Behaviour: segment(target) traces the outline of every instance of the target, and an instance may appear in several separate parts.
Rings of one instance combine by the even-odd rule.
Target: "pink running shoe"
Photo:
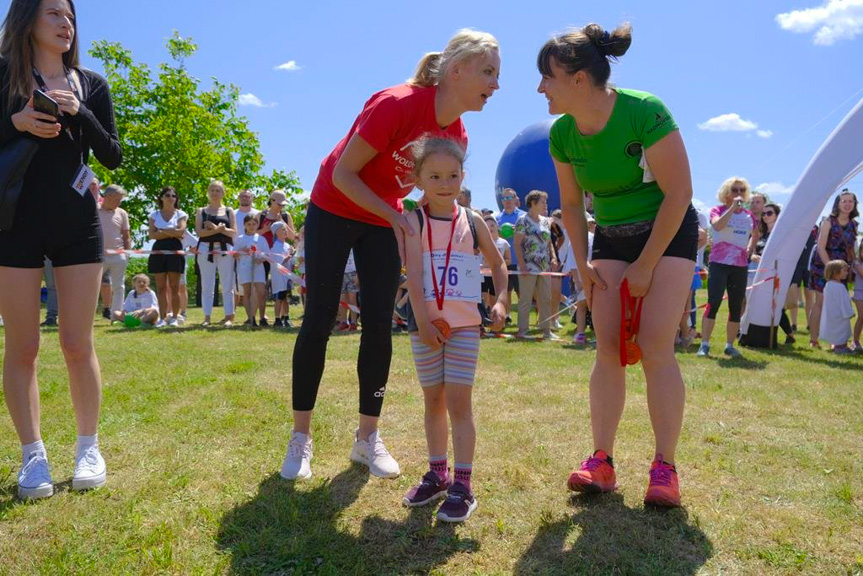
[[[588,493],[610,492],[617,488],[615,471],[606,452],[597,449],[591,457],[581,463],[580,468],[572,472],[568,480],[569,490]]]

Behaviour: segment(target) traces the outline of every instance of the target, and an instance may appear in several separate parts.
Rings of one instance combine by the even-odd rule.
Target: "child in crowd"
[[[512,258],[509,242],[499,236],[499,227],[497,221],[493,215],[490,214],[482,217],[488,228],[495,245],[508,268],[511,264]],[[483,276],[482,287],[484,305],[488,311],[493,307],[495,301],[495,293],[492,276]],[[482,269],[488,268],[488,264],[483,256],[482,263]]]
[[[199,239],[196,235],[191,232],[187,228],[181,241],[183,248],[194,255],[191,259],[191,264],[187,256],[187,262],[181,275],[179,285],[180,305],[180,309],[178,321],[180,324],[184,323],[187,316],[188,299],[187,278],[186,273],[190,266],[194,267],[197,266],[196,258]],[[170,298],[170,294],[167,296]]]
[[[859,353],[863,351],[860,340],[863,332],[863,242],[862,240],[858,249],[857,258],[853,261],[854,283],[853,301],[856,308],[856,320],[853,332],[853,336],[855,351]]]
[[[447,522],[465,521],[478,506],[471,488],[471,478],[476,439],[471,398],[479,350],[481,317],[477,305],[481,296],[481,274],[474,248],[475,239],[492,272],[497,299],[491,311],[492,330],[500,330],[504,322],[508,303],[506,266],[481,216],[455,205],[463,178],[464,151],[455,141],[439,138],[422,138],[413,148],[417,187],[424,191],[429,204],[407,216],[417,234],[405,238],[406,264],[410,302],[415,324],[410,326],[412,347],[418,378],[423,389],[425,409],[425,426],[430,468],[420,483],[408,492],[403,501],[409,507],[425,505],[445,497],[437,513],[437,519]],[[455,477],[450,480],[447,464],[447,411],[451,420],[455,461]]]
[[[845,354],[853,352],[847,344],[851,336],[851,328],[850,319],[855,316],[846,284],[850,268],[844,260],[832,260],[825,266],[824,277],[826,281],[823,294],[823,306],[820,325],[820,339],[828,342],[832,345],[831,350],[838,354]]]
[[[159,310],[158,301],[155,293],[149,288],[150,282],[148,275],[142,273],[134,276],[133,281],[134,288],[129,292],[122,306],[122,311],[113,311],[113,320],[120,322],[124,321],[126,314],[140,320],[142,324],[155,325],[159,319]]]
[[[289,306],[287,298],[288,290],[288,278],[279,267],[283,267],[290,256],[290,246],[288,242],[288,234],[289,230],[287,224],[281,221],[277,221],[272,224],[270,229],[274,238],[273,244],[270,249],[268,258],[271,263],[271,285],[274,301],[274,327],[286,327],[291,328],[292,324],[289,318]]]
[[[359,291],[359,282],[355,264],[353,250],[350,250],[344,273],[341,297],[341,302],[338,313],[338,331],[341,332],[357,330],[357,321],[358,315],[355,310],[358,304],[357,295]]]
[[[244,229],[242,234],[238,235],[234,245],[234,250],[245,253],[235,255],[238,282],[243,291],[243,303],[247,316],[246,325],[257,326],[255,318],[256,303],[266,298],[265,283],[264,258],[269,249],[266,239],[257,233],[258,223],[256,214],[246,214],[243,223]]]
[[[586,334],[588,311],[586,294],[577,269],[575,265],[574,253],[571,258],[572,262],[566,266],[571,267],[569,271],[571,276],[574,288],[574,297],[576,304],[576,310],[574,316],[574,321],[576,325],[576,329],[573,335],[573,344],[582,348],[587,345],[587,339]],[[588,233],[588,238],[587,261],[591,261],[592,257],[592,248],[596,224],[593,216],[587,213]]]
[[[296,272],[305,282],[306,268],[304,245],[304,226],[301,226],[297,234],[297,241],[294,248],[294,254],[293,261]],[[305,305],[306,287],[301,285],[299,288],[301,303],[304,310],[305,310]]]

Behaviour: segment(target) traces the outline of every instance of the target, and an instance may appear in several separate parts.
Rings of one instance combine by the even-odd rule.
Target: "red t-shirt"
[[[311,202],[324,210],[342,217],[381,226],[389,226],[388,222],[360,207],[345,196],[332,182],[334,168],[352,136],[358,134],[379,153],[363,167],[359,174],[363,182],[382,199],[401,213],[402,209],[401,199],[411,192],[414,187],[412,172],[414,164],[410,147],[421,136],[427,133],[453,139],[467,148],[467,134],[460,118],[443,130],[437,124],[434,103],[437,87],[420,87],[403,84],[377,92],[367,102],[346,136],[323,161],[311,195]]]

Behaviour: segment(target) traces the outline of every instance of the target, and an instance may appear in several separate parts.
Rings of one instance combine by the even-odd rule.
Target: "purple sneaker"
[[[446,496],[450,483],[446,481],[441,480],[437,473],[429,470],[423,477],[420,484],[411,488],[403,500],[403,504],[408,507],[417,507],[426,505]]]
[[[456,482],[448,489],[446,499],[441,505],[437,514],[437,519],[446,522],[462,522],[468,519],[477,506],[477,500],[468,488],[460,482]]]

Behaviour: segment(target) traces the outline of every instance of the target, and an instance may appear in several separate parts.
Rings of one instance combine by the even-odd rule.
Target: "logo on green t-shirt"
[[[650,134],[662,126],[666,123],[671,120],[670,114],[666,114],[654,113],[655,118],[655,122],[653,126],[647,131],[647,134]]]
[[[640,157],[642,153],[642,143],[638,141],[630,141],[626,146],[624,151],[626,156],[629,158],[633,158]]]

